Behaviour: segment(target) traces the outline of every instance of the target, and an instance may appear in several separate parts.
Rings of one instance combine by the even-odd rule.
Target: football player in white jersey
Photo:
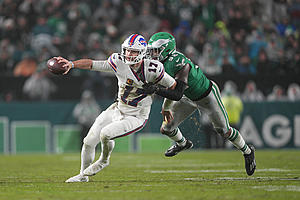
[[[176,88],[176,81],[164,71],[163,65],[158,61],[154,60],[144,59],[147,48],[147,43],[143,36],[137,34],[133,34],[125,40],[122,45],[122,54],[114,53],[106,60],[100,60],[82,59],[74,61],[70,61],[61,57],[56,57],[59,61],[63,63],[67,70],[64,74],[68,73],[70,69],[75,68],[86,69],[105,72],[113,72],[116,76],[118,80],[118,95],[117,102],[114,103],[99,115],[90,129],[87,135],[84,139],[81,154],[81,168],[79,174],[68,179],[66,182],[88,182],[88,176],[94,175],[109,165],[110,156],[115,144],[114,139],[134,133],[142,129],[146,123],[150,112],[153,96],[143,92],[143,84],[159,84],[165,87],[165,90]],[[102,152],[98,160],[93,163],[95,156],[95,147],[101,141]]]

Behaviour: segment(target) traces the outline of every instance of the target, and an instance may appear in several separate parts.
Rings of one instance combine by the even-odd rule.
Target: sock
[[[243,138],[239,132],[239,131],[234,128],[231,127],[231,133],[229,137],[228,138],[229,141],[244,154],[250,154],[251,152],[250,148],[248,146],[245,142]]]
[[[107,140],[109,141],[105,141],[101,142],[102,151],[100,156],[98,160],[100,162],[109,162],[110,156],[113,150],[115,145],[115,141],[113,140]]]
[[[80,174],[82,174],[85,169],[92,163],[95,157],[95,147],[90,146],[85,144],[83,144],[81,154],[81,167]]]
[[[179,128],[177,128],[168,135],[170,139],[174,140],[179,146],[184,146],[186,144],[186,140],[184,136],[182,134]]]

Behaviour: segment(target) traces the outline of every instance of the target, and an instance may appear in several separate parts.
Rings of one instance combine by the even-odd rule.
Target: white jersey
[[[98,71],[113,71],[118,79],[118,108],[122,113],[126,115],[130,115],[146,119],[148,119],[153,99],[152,95],[147,95],[142,93],[142,86],[146,83],[152,83],[159,84],[167,88],[171,87],[175,82],[173,78],[164,71],[163,64],[156,60],[144,59],[138,71],[136,72],[127,64],[122,61],[122,59],[118,53],[114,53],[105,61],[93,61],[92,69]]]

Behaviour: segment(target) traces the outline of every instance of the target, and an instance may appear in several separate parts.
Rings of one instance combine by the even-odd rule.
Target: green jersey
[[[183,54],[177,51],[175,51],[164,61],[163,62],[165,71],[171,76],[174,78],[178,71],[180,71],[187,63],[190,64],[191,68],[188,77],[188,88],[184,90],[184,95],[185,95],[192,100],[197,100],[204,96],[211,88],[209,79],[203,74],[202,70]]]

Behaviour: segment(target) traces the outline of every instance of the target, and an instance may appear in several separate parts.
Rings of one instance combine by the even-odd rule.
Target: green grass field
[[[244,159],[239,151],[203,151],[183,152],[172,158],[165,158],[162,153],[112,153],[111,165],[95,176],[90,178],[90,183],[63,183],[66,179],[78,173],[80,162],[80,154],[44,155],[26,155],[0,156],[0,199],[6,200],[20,199],[25,200],[66,199],[91,199],[109,199],[114,200],[118,199],[139,200],[155,199],[163,200],[182,199],[186,200],[199,199],[237,199],[241,200],[250,199],[277,199],[300,199],[300,151],[292,150],[260,150],[256,151],[257,170],[253,176],[247,177],[244,168]]]

